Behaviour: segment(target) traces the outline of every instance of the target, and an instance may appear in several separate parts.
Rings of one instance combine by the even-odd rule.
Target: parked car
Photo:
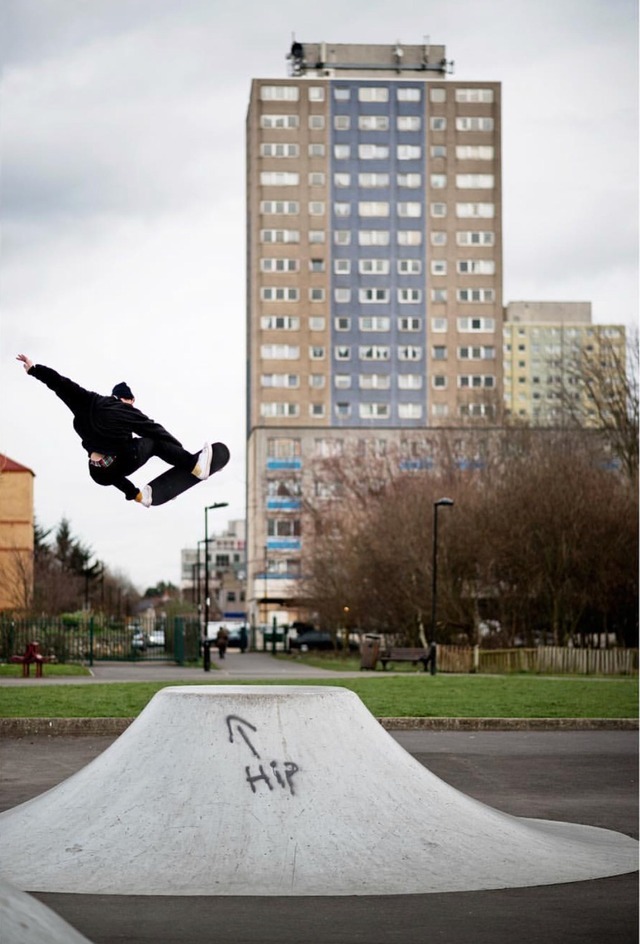
[[[146,649],[148,642],[147,638],[141,629],[134,629],[132,634],[131,645],[132,649],[139,651],[143,651]]]
[[[165,644],[165,633],[163,629],[157,629],[151,631],[148,636],[148,640],[147,645],[150,647],[160,647],[164,648]]]
[[[330,633],[321,631],[312,630],[303,632],[289,639],[289,651],[296,650],[303,652],[313,650],[342,650],[344,647],[343,641],[339,636],[335,643]],[[358,651],[359,647],[357,642],[349,640],[349,651]]]

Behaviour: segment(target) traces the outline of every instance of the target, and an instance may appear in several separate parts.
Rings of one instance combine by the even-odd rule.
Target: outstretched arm
[[[54,391],[59,398],[74,412],[82,405],[93,395],[73,381],[59,374],[54,370],[43,365],[33,363],[27,355],[19,354],[16,359],[22,363],[26,371]]]

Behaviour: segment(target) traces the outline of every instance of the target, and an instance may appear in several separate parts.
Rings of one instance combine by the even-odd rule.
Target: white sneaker
[[[192,474],[201,480],[206,480],[210,475],[210,470],[212,458],[212,446],[210,443],[206,443],[198,456],[196,465],[192,471]]]
[[[152,504],[152,490],[150,485],[145,485],[138,493],[136,497],[136,501],[140,503],[146,507],[150,507]]]

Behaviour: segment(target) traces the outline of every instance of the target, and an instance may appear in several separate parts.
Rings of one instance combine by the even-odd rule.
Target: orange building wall
[[[33,558],[34,536],[33,487],[34,474],[31,470],[0,454],[0,610],[29,608],[33,593]]]

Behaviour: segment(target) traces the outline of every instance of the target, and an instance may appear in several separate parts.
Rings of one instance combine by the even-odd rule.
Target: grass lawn
[[[345,687],[355,692],[374,715],[380,717],[423,717],[634,718],[638,716],[638,680],[581,677],[483,676],[438,675],[433,677],[425,673],[384,677],[377,673],[370,677],[320,680],[254,681],[246,684],[317,684]],[[0,717],[135,717],[166,683],[132,682],[124,683],[42,686],[0,687]],[[211,681],[206,684],[239,684]]]

